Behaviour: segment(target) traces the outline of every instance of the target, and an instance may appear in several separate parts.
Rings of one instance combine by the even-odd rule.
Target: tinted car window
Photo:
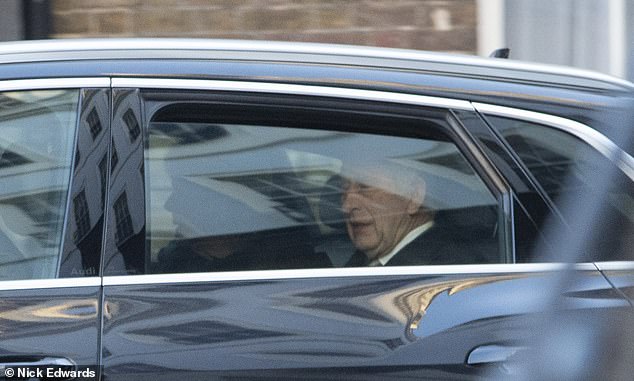
[[[603,227],[611,226],[607,229],[615,234],[597,238],[596,246],[588,250],[594,260],[628,259],[629,242],[634,242],[634,184],[630,178],[611,161],[583,140],[564,131],[543,125],[500,117],[487,117],[500,132],[503,137],[516,153],[521,161],[565,218],[572,212],[571,208],[565,207],[565,203],[584,193],[591,192],[599,198],[603,189],[603,184],[598,184],[595,180],[602,171],[613,169],[616,174],[614,183],[608,186],[608,196],[605,202],[605,215],[610,217],[603,218],[598,215],[596,223]]]
[[[150,273],[271,269],[344,267],[384,265],[422,265],[508,262],[507,253],[500,251],[497,201],[453,142],[444,134],[435,131],[422,139],[363,133],[234,122],[177,121],[151,120],[145,157],[147,232],[146,247]],[[383,264],[377,259],[389,257]],[[185,114],[171,111],[172,115]]]
[[[70,90],[57,91],[30,91],[8,92],[0,94],[0,280],[48,278],[56,278],[69,185],[70,174],[73,163],[73,148],[78,98],[78,91]],[[71,202],[82,204],[82,198]],[[81,213],[82,208],[76,208]]]

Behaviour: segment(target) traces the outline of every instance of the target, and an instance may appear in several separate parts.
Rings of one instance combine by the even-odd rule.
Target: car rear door
[[[200,379],[242,377],[257,379],[343,379],[476,378],[523,349],[526,339],[534,335],[533,322],[544,311],[543,296],[558,287],[560,264],[516,264],[514,191],[471,136],[467,125],[479,120],[470,103],[446,99],[350,89],[246,82],[113,78],[113,131],[104,276],[103,366],[106,379]],[[352,180],[359,181],[357,168],[384,167],[408,186],[412,177],[422,176],[425,191],[420,203],[432,214],[435,236],[422,235],[440,254],[397,266],[358,266],[351,260],[364,244],[352,239],[350,213],[345,204]],[[629,306],[592,265],[578,265],[574,282],[567,287],[561,310],[570,314],[601,314]],[[373,194],[381,181],[364,178],[361,195]]]
[[[106,166],[101,172],[101,160],[107,153],[110,133],[109,112],[109,78],[68,78],[1,81],[0,86],[0,366],[7,378],[45,375],[52,365],[67,370],[83,371],[87,379],[99,379],[100,312],[101,290],[100,267],[103,226]],[[32,373],[24,373],[28,367]]]

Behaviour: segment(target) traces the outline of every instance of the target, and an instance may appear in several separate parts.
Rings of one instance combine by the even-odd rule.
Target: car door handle
[[[495,344],[491,344],[489,345],[484,345],[474,348],[469,354],[466,361],[468,365],[482,365],[502,362],[506,361],[517,353],[527,349],[526,347],[518,346],[511,346]]]
[[[45,357],[30,361],[17,361],[13,360],[3,361],[0,357],[0,374],[4,375],[4,371],[6,368],[21,367],[36,367],[40,366],[61,367],[71,367],[75,370],[76,364],[70,360],[66,358],[50,357]]]

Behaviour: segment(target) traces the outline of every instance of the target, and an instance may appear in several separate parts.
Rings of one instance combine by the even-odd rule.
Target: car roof
[[[265,41],[160,38],[156,39],[118,38],[114,39],[76,39],[25,41],[0,43],[0,64],[90,60],[155,60],[168,59],[191,60],[233,60],[263,62],[317,64],[431,72],[445,75],[474,76],[483,79],[489,79],[539,83],[544,85],[603,90],[634,91],[634,84],[605,74],[568,67],[530,63],[496,58],[486,58],[464,55],[388,48],[312,43]]]

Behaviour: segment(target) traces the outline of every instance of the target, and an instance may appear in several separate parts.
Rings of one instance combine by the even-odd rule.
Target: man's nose
[[[342,209],[345,214],[349,214],[358,205],[357,202],[358,195],[357,190],[352,188],[354,187],[350,187],[344,191],[342,195]]]

